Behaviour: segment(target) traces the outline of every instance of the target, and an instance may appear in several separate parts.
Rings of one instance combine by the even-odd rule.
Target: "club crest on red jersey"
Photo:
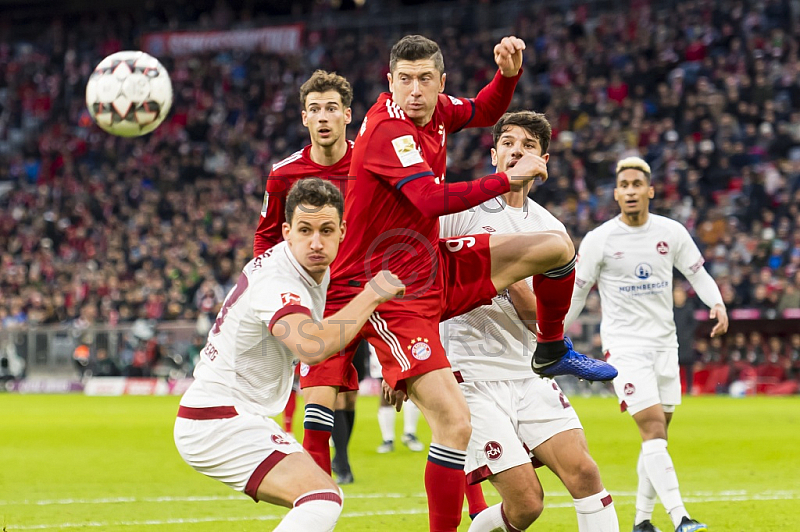
[[[484,452],[488,460],[498,460],[502,456],[503,452],[502,445],[495,441],[490,441],[485,444],[484,448]]]
[[[283,306],[292,305],[301,305],[301,299],[299,295],[290,292],[286,292],[281,294],[281,298]]]

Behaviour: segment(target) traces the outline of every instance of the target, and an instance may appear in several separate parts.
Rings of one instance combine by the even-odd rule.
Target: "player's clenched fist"
[[[377,295],[378,299],[382,302],[388,301],[397,297],[402,297],[405,292],[405,286],[398,277],[387,270],[381,270],[377,275],[370,280],[368,285],[371,290]]]
[[[548,177],[548,172],[545,158],[532,154],[525,154],[511,167],[506,170],[512,189],[520,187],[535,178],[540,178],[542,182],[546,181]]]
[[[526,48],[524,41],[514,36],[509,36],[502,39],[494,48],[494,54],[495,60],[503,76],[508,77],[512,77],[517,75],[521,67],[523,59],[522,51]]]

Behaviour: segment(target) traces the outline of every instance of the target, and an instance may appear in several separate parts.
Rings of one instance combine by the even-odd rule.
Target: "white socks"
[[[680,493],[678,479],[670,456],[667,450],[667,441],[663,439],[655,439],[642,442],[642,460],[644,468],[651,484],[671,518],[675,527],[679,525],[683,517],[688,515],[684,507]]]
[[[408,401],[403,405],[404,419],[404,425],[403,434],[409,434],[416,435],[418,422],[421,412],[412,401]]]
[[[650,520],[655,506],[657,494],[650,480],[644,467],[643,453],[640,452],[639,458],[637,463],[638,483],[638,487],[635,506],[636,510],[634,524],[638,524],[645,520]]]
[[[309,492],[301,496],[294,502],[294,506],[273,531],[278,532],[296,532],[301,531],[332,532],[342,511],[343,492],[331,490],[318,490]]]
[[[578,520],[579,532],[619,532],[619,523],[611,495],[604,488],[601,492],[582,499],[574,499],[574,503]]]
[[[383,441],[394,441],[395,437],[394,433],[395,431],[395,426],[396,412],[394,406],[380,406],[378,412],[378,421]]]
[[[477,515],[471,525],[467,532],[520,532],[520,530],[513,527],[504,518],[501,502],[484,510]]]

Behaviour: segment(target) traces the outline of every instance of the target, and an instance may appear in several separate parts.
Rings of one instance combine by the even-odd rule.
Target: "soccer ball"
[[[112,54],[101,61],[90,76],[86,89],[86,103],[89,112],[99,127],[112,134],[125,137],[140,136],[151,132],[161,124],[169,112],[173,99],[172,87],[168,72],[157,59],[141,51],[123,51]]]

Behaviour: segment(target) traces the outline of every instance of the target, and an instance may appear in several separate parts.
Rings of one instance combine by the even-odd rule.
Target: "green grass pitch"
[[[247,532],[272,530],[286,510],[253,501],[191,470],[179,457],[172,442],[172,428],[178,397],[138,397],[32,396],[0,394],[0,530],[70,530],[198,532],[232,530]],[[706,521],[713,532],[779,532],[800,530],[800,397],[768,398],[689,397],[677,411],[670,434],[670,447],[687,507],[694,517]],[[345,507],[337,531],[426,531],[426,504],[422,479],[426,453],[412,453],[399,444],[394,454],[379,455],[374,451],[380,440],[376,417],[377,397],[359,398],[356,428],[350,450],[356,482],[345,487]],[[598,463],[607,489],[613,494],[623,532],[632,528],[636,482],[635,466],[639,447],[637,432],[628,414],[619,414],[614,398],[574,398],[572,402],[584,423],[592,455]],[[546,491],[545,512],[531,530],[578,531],[571,498],[550,471],[538,470]],[[657,504],[653,522],[665,532],[672,530],[663,508]],[[500,499],[488,484],[484,489],[490,505]],[[430,435],[421,422],[420,438],[429,443]],[[469,520],[465,512],[461,530],[467,530]],[[301,405],[295,422],[300,425]]]

